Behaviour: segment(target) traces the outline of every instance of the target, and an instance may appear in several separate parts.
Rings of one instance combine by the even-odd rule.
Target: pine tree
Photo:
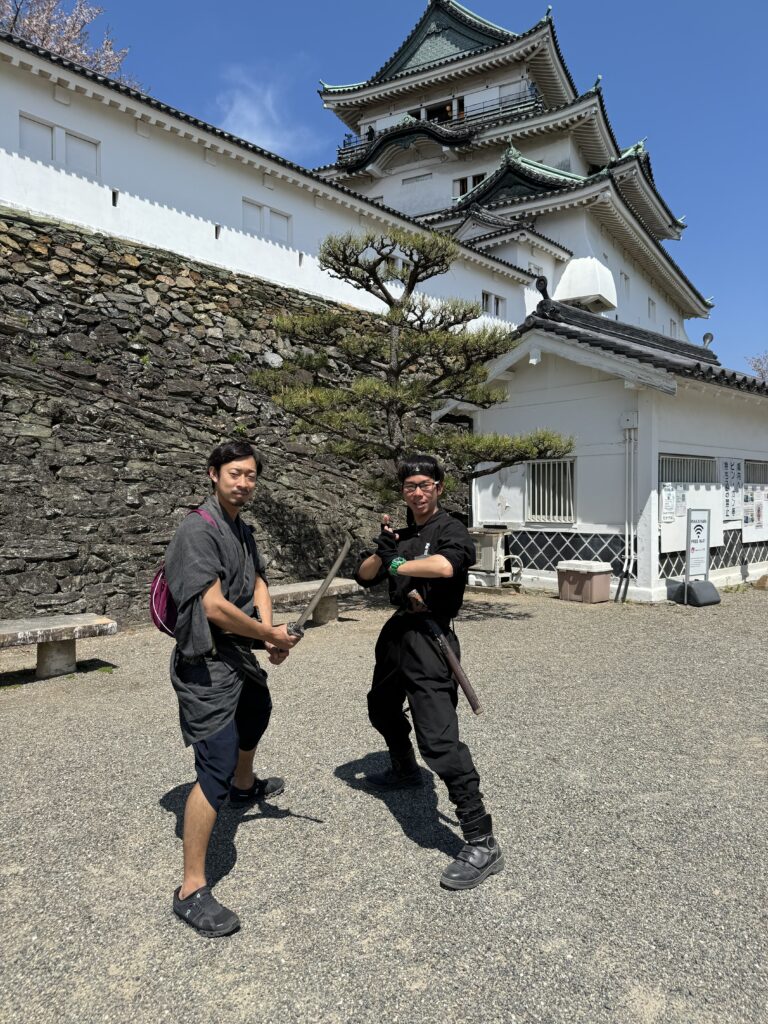
[[[431,414],[453,401],[485,409],[504,397],[504,391],[487,383],[487,363],[509,351],[514,346],[513,329],[505,324],[474,323],[481,315],[480,305],[459,299],[433,301],[416,289],[433,277],[446,273],[458,255],[458,245],[447,236],[396,230],[385,233],[346,234],[326,237],[319,251],[319,264],[333,275],[380,299],[387,308],[385,315],[355,315],[343,310],[280,318],[275,327],[298,343],[298,353],[277,369],[256,371],[251,378],[257,387],[295,417],[296,431],[323,435],[328,450],[356,462],[388,462],[390,480],[398,459],[415,450],[429,451],[450,462],[465,480],[531,459],[562,457],[572,451],[573,441],[545,429],[519,436],[475,434],[446,422],[431,423]],[[332,366],[329,350],[339,363],[350,369],[342,380]],[[478,463],[491,464],[477,470]]]

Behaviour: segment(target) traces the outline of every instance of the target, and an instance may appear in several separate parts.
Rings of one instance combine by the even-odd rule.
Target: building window
[[[687,483],[694,484],[719,483],[717,459],[711,457],[679,456],[663,454],[659,456],[659,483]]]
[[[90,178],[98,178],[98,142],[64,130],[59,126],[43,122],[23,114],[19,114],[20,153],[33,159],[62,166],[70,172]]]
[[[431,121],[444,122],[451,120],[452,116],[452,103],[450,100],[426,108],[426,119]]]
[[[570,523],[574,521],[574,459],[533,461],[526,464],[526,521],[531,522],[547,522]]]
[[[408,185],[428,180],[432,178],[432,173],[430,172],[407,177],[402,179],[402,185]]]
[[[622,295],[624,299],[628,300],[630,297],[630,278],[624,271],[620,271],[620,282]]]
[[[19,119],[20,135],[20,153],[32,159],[49,163],[53,161],[53,127],[21,114]]]
[[[249,200],[244,199],[242,203],[243,221],[243,230],[247,233],[261,236],[263,232],[262,220],[263,206]]]
[[[468,191],[481,183],[487,176],[486,172],[482,172],[474,175],[460,178],[453,181],[453,193],[454,197],[460,197],[466,195]]]
[[[654,300],[649,297],[648,300],[648,318],[651,323],[656,323],[656,304]]]
[[[669,325],[670,333],[670,338],[678,338],[678,327],[676,319],[670,319]]]
[[[483,291],[481,304],[483,313],[488,316],[499,318],[504,318],[506,302],[504,298],[489,292]]]
[[[744,482],[747,484],[759,484],[768,485],[768,462],[764,461],[745,460],[744,469]]]
[[[65,166],[70,172],[95,179],[98,175],[98,143],[66,131],[65,136]]]
[[[287,244],[291,241],[290,235],[291,231],[291,216],[270,208],[265,208],[265,213],[268,213],[268,222],[265,226],[265,232],[268,237],[275,241]]]
[[[244,198],[242,204],[243,228],[244,232],[273,240],[285,244],[290,244],[292,229],[292,217],[289,215],[265,205]]]

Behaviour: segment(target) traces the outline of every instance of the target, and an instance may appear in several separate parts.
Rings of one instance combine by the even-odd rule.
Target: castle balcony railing
[[[543,102],[537,92],[526,92],[498,100],[467,106],[466,110],[457,117],[446,119],[442,118],[422,119],[426,123],[438,124],[442,128],[452,130],[471,129],[480,130],[485,124],[508,118],[515,119],[541,112],[545,109]],[[363,155],[368,148],[382,136],[394,133],[395,129],[403,128],[403,124],[394,124],[380,131],[370,130],[365,136],[361,137],[352,133],[345,135],[342,144],[337,151],[337,162],[341,165],[356,163]],[[418,123],[418,119],[413,119],[409,124],[414,125]]]

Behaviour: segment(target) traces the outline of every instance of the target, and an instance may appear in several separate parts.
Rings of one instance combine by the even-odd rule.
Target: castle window
[[[444,122],[451,120],[452,116],[452,105],[451,101],[444,102],[426,108],[426,119],[431,121]]]
[[[266,208],[269,214],[268,223],[266,227],[267,236],[276,241],[286,244],[290,243],[291,223],[292,218],[288,215],[270,208]]]
[[[428,180],[432,178],[432,172],[406,177],[402,179],[402,185],[409,185]]]
[[[481,304],[482,310],[485,315],[497,318],[504,318],[505,312],[506,302],[504,298],[489,292],[483,291]]]
[[[292,217],[285,213],[247,199],[243,199],[242,204],[243,232],[270,239],[285,244],[290,244],[292,240]]]
[[[250,200],[244,199],[242,203],[242,207],[243,231],[247,233],[261,236],[263,232],[262,220],[263,206]]]
[[[670,319],[669,325],[670,327],[670,337],[674,338],[678,338],[678,327],[676,319]]]
[[[20,151],[22,155],[38,160],[49,163],[53,161],[53,127],[21,114],[19,118],[20,140]]]
[[[656,304],[654,300],[649,297],[647,306],[648,310],[648,318],[651,323],[656,323]]]
[[[65,136],[65,165],[68,170],[85,177],[94,178],[98,177],[98,143],[66,131]]]
[[[475,187],[481,183],[487,176],[486,172],[482,172],[474,175],[460,178],[453,181],[453,197],[461,197],[467,194],[470,189]]]

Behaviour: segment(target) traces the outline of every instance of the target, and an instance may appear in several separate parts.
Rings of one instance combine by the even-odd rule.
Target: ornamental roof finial
[[[548,284],[546,276],[541,275],[536,278],[535,285],[536,289],[541,293],[543,302],[549,302],[550,298],[548,294]]]
[[[553,8],[551,4],[547,6],[546,12],[543,20],[550,20]]]
[[[596,90],[601,87],[602,75],[603,74],[598,74],[594,84],[593,86],[593,90]]]

